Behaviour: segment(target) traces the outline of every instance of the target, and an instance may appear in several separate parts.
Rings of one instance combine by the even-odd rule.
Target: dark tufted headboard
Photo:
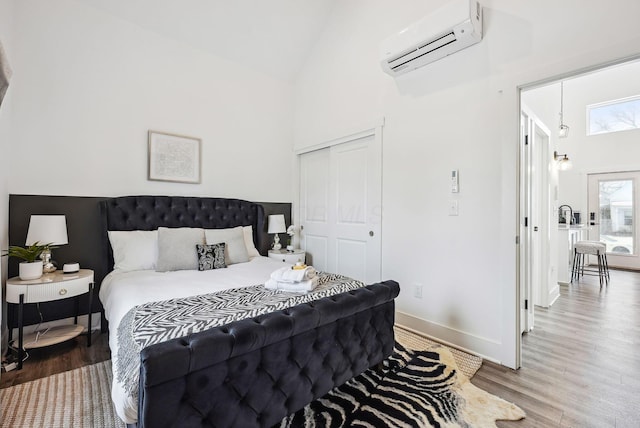
[[[103,239],[103,259],[107,262],[106,271],[111,271],[113,267],[113,255],[108,238],[107,231],[155,230],[159,227],[189,227],[211,229],[217,229],[252,225],[254,232],[254,242],[257,249],[262,247],[261,237],[264,226],[264,208],[259,204],[237,199],[194,197],[162,196],[127,196],[108,199],[100,202],[100,210],[102,219]]]

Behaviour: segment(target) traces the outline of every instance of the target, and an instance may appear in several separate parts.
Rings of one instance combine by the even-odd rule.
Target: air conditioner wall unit
[[[397,34],[385,39],[381,45],[381,65],[384,71],[393,76],[398,76],[440,59],[453,53],[482,41],[482,7],[477,0],[452,0],[426,17],[404,29]]]

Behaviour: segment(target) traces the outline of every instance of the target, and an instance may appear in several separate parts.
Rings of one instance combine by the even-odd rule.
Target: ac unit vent
[[[417,49],[408,54],[403,55],[400,57],[389,62],[392,69],[397,70],[401,67],[405,66],[418,59],[450,44],[456,42],[455,34],[452,32],[440,38],[425,44]],[[400,64],[396,63],[399,59],[404,59]]]
[[[475,0],[453,0],[421,20],[382,42],[381,49],[381,65],[384,71],[393,76],[399,75],[418,68],[479,42],[482,38],[482,6]]]

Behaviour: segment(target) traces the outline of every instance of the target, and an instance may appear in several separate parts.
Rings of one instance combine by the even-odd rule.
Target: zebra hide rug
[[[389,427],[495,427],[495,420],[519,420],[525,416],[524,412],[518,407],[474,386],[465,375],[459,372],[451,353],[446,347],[438,346],[426,351],[412,351],[397,343],[394,353],[377,368],[368,370],[283,420],[279,428],[311,428],[366,427],[370,428]]]

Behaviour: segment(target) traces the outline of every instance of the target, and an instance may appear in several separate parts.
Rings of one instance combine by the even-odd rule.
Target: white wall
[[[15,194],[83,195],[105,196],[136,194],[170,194],[220,196],[265,201],[291,201],[292,85],[148,31],[81,2],[69,0],[14,1],[13,25],[21,30],[15,34],[12,89],[15,101],[8,190]],[[147,133],[149,129],[202,138],[202,184],[195,185],[147,181]]]
[[[518,86],[594,64],[640,52],[640,30],[635,21],[640,12],[640,3],[631,0],[618,2],[616,7],[595,0],[558,2],[550,0],[531,2],[500,0],[484,0],[485,40],[475,46],[395,80],[382,73],[378,64],[378,42],[438,7],[443,1],[405,0],[400,7],[392,0],[346,0],[337,2],[325,32],[316,45],[297,82],[294,139],[297,148],[310,146],[362,129],[381,115],[385,118],[383,141],[383,277],[399,280],[403,291],[397,301],[402,320],[421,330],[480,353],[513,367],[516,363],[516,171],[518,127]],[[449,193],[450,169],[460,169],[460,194]],[[448,217],[448,200],[459,199],[460,216]],[[423,299],[413,298],[412,285],[421,282],[425,287]]]
[[[0,107],[0,249],[6,249],[8,245],[8,183],[10,159],[8,155],[10,150],[10,136],[12,100],[13,87],[11,84]],[[0,38],[11,65],[14,52],[12,48],[13,33],[13,29],[11,17],[12,13],[12,2],[9,0],[0,0]],[[4,316],[6,305],[3,298],[5,291],[7,261],[5,256],[0,259],[0,283],[1,287],[0,298],[0,318],[2,322],[1,334],[2,338],[0,342],[2,350],[1,356],[5,349],[5,327]]]
[[[10,159],[8,155],[10,150],[10,137],[12,104],[13,82],[10,80],[10,85],[6,93],[0,109],[0,248],[6,248],[8,229],[7,223],[8,211],[8,183]],[[2,42],[10,66],[14,65],[12,61],[14,54],[12,47],[12,22],[10,18],[12,7],[11,0],[0,0],[0,42]],[[4,271],[2,267],[6,266],[6,259],[2,258],[3,263],[0,266],[0,273]]]

